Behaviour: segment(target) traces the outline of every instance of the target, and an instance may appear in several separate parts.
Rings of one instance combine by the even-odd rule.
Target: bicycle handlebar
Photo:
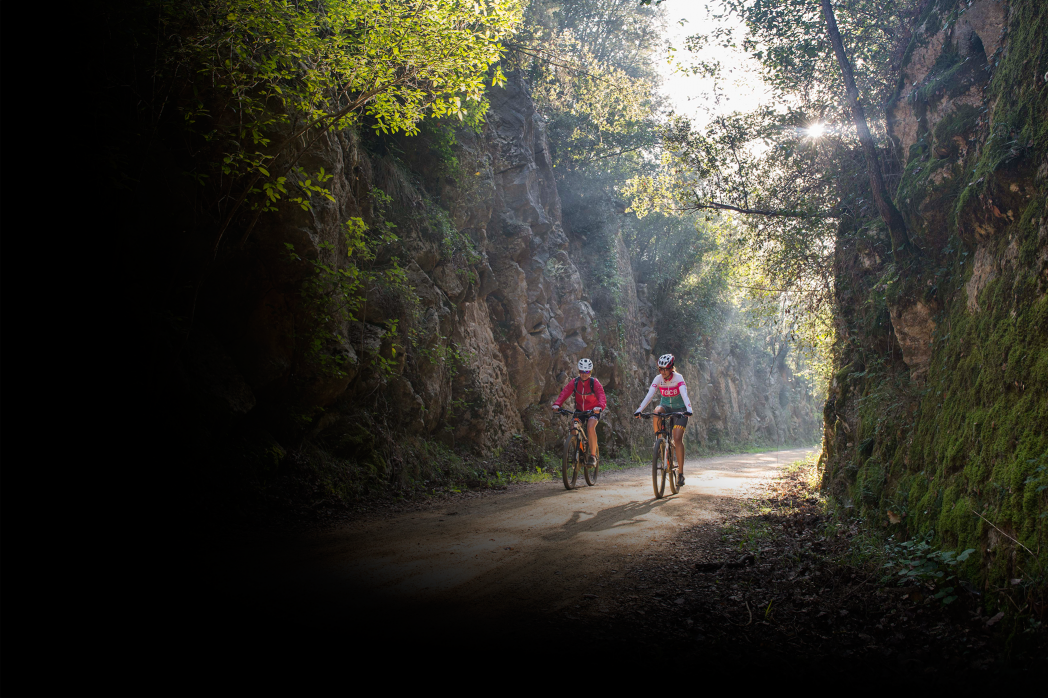
[[[635,414],[634,416],[646,419],[650,419],[654,417],[667,418],[678,416],[691,416],[693,415],[686,412],[671,412],[661,413],[652,412],[648,413],[643,413]]]
[[[592,410],[582,411],[574,410],[560,409],[556,411],[556,413],[563,416],[583,417],[588,416],[597,416],[599,415]],[[606,410],[601,410],[600,415],[606,414]]]

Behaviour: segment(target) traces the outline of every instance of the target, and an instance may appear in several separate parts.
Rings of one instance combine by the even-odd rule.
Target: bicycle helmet
[[[663,354],[658,360],[658,366],[660,369],[665,368],[673,368],[675,357],[671,354]]]
[[[593,367],[593,363],[589,358],[583,358],[579,360],[577,365],[580,372],[588,372],[592,371]]]

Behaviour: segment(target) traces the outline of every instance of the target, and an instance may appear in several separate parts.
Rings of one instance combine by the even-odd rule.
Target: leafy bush
[[[903,542],[895,542],[894,536],[889,538],[886,549],[889,560],[883,567],[896,571],[894,576],[900,586],[916,583],[931,583],[937,588],[934,599],[940,599],[945,606],[958,599],[955,585],[943,586],[957,579],[952,570],[956,565],[965,561],[976,550],[970,548],[961,552],[940,550],[931,545],[932,532],[922,538]],[[889,582],[894,577],[889,573],[881,581]]]

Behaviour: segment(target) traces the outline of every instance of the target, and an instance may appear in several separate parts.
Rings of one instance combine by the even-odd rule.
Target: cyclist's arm
[[[647,394],[640,405],[634,413],[640,413],[651,400],[658,391],[657,384],[653,383],[650,388]]]
[[[682,380],[679,386],[680,394],[685,404],[686,410],[689,414],[693,413],[692,406],[688,395],[686,386]]]
[[[553,403],[553,408],[559,408],[572,392],[574,386],[573,381],[569,381],[562,391],[558,397]]]

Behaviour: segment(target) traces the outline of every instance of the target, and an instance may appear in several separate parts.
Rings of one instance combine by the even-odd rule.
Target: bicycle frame
[[[652,412],[638,415],[647,419],[657,418],[661,420],[660,428],[655,432],[655,438],[653,444],[653,456],[652,471],[653,487],[656,499],[662,499],[664,492],[665,484],[668,476],[670,484],[671,493],[678,494],[676,475],[681,465],[674,463],[674,447],[671,435],[676,421],[677,413],[662,413]]]
[[[585,451],[588,447],[588,433],[586,428],[583,424],[581,418],[575,415],[572,420],[572,424],[571,428],[576,434],[580,440],[580,450]]]
[[[586,411],[573,411],[561,410],[557,413],[572,419],[566,438],[562,473],[565,489],[574,490],[580,464],[588,485],[596,484],[598,466],[585,465],[589,449],[587,424],[590,417],[596,416],[592,410]],[[575,444],[575,451],[569,455],[569,442]]]

